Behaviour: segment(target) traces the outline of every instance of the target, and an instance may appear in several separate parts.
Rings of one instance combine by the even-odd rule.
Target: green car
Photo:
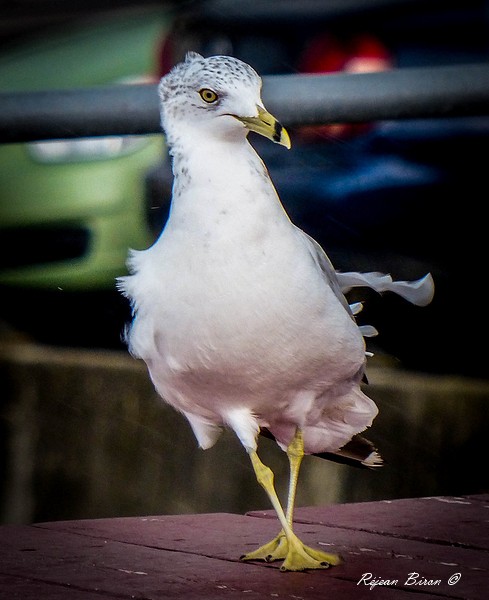
[[[162,135],[57,140],[0,146],[0,285],[5,289],[86,291],[114,289],[114,277],[124,273],[128,247],[145,248],[153,241],[153,235],[146,218],[145,193],[145,172],[162,159],[164,149]],[[12,46],[0,55],[0,91],[21,91],[86,87],[116,83],[129,83],[155,80],[158,75],[158,60],[163,41],[172,21],[169,11],[154,9],[124,11],[77,25]]]

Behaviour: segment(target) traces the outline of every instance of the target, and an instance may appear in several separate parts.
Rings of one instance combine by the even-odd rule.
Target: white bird
[[[131,275],[118,279],[119,288],[132,302],[134,317],[127,336],[131,353],[146,362],[152,382],[163,399],[186,416],[202,449],[212,447],[224,426],[233,429],[249,455],[259,483],[265,488],[283,528],[276,538],[242,559],[284,560],[282,570],[303,570],[339,564],[338,556],[304,546],[293,531],[293,508],[300,463],[304,454],[339,451],[358,433],[369,427],[377,413],[377,405],[360,390],[366,360],[364,340],[341,289],[359,285],[396,291],[396,283],[382,274],[344,274],[340,281],[320,245],[290,222],[262,161],[246,139],[250,129],[289,148],[289,135],[276,119],[266,111],[260,96],[261,79],[249,65],[227,55],[207,58],[191,53],[160,82],[161,120],[173,161],[174,186],[170,216],[156,244],[144,251],[132,251],[128,263]],[[273,472],[258,459],[256,439],[261,427],[269,431],[289,457],[291,474],[287,511],[283,510],[273,486]],[[413,285],[405,281],[400,287],[425,303],[433,293],[430,276]],[[378,455],[373,451],[366,464],[381,464]]]

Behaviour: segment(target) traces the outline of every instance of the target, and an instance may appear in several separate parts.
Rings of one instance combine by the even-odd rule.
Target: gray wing
[[[434,282],[430,273],[415,281],[393,281],[391,275],[375,272],[362,273],[354,272],[341,273],[335,270],[328,257],[320,245],[311,237],[296,226],[296,231],[308,249],[313,259],[322,272],[327,282],[344,308],[352,318],[363,308],[361,302],[349,305],[344,294],[354,287],[367,287],[379,293],[388,291],[395,293],[416,306],[425,306],[432,301],[434,293]],[[378,334],[374,326],[362,325],[358,327],[364,337],[372,337]]]
[[[331,288],[342,305],[348,313],[354,319],[352,311],[343,293],[335,270],[327,255],[321,246],[314,239],[299,228],[297,226],[296,229],[309,251],[313,259],[322,272],[324,277]]]
[[[298,228],[296,228],[308,247],[313,257],[337,296],[344,306],[346,301],[344,294],[355,287],[367,287],[379,293],[386,292],[395,293],[414,305],[423,307],[429,304],[433,299],[435,288],[432,274],[428,273],[419,279],[413,281],[395,280],[388,274],[377,272],[368,272],[364,273],[335,271],[329,259],[323,249],[314,239]],[[357,314],[353,311],[349,310],[353,314]]]

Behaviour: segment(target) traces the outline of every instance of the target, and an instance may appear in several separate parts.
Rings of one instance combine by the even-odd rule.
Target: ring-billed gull
[[[375,334],[374,328],[359,329],[352,315],[362,307],[349,306],[342,291],[358,285],[397,292],[416,304],[427,304],[431,299],[433,287],[430,275],[417,282],[395,282],[388,276],[377,273],[345,273],[338,276],[320,245],[289,221],[263,163],[246,138],[251,130],[289,148],[291,143],[285,128],[262,106],[260,76],[248,65],[232,57],[218,56],[207,58],[191,53],[160,81],[161,122],[173,160],[174,185],[170,216],[160,237],[150,249],[131,253],[129,261],[130,275],[119,279],[119,287],[132,302],[134,317],[127,335],[131,353],[146,361],[151,378],[161,397],[186,416],[202,449],[214,445],[223,426],[233,429],[249,455],[257,478],[269,496],[282,528],[277,538],[242,559],[284,560],[282,570],[301,570],[326,567],[339,563],[339,557],[305,546],[293,532],[293,509],[299,469],[304,453],[336,453],[357,434],[369,427],[377,413],[377,405],[360,390],[366,359],[363,335]],[[284,512],[273,486],[273,473],[257,456],[257,436],[263,427],[287,453],[290,463],[288,508]],[[371,466],[380,464],[379,456],[374,451],[364,461]]]

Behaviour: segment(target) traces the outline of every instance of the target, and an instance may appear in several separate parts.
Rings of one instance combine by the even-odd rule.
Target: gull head
[[[232,139],[243,139],[249,131],[254,131],[290,149],[290,136],[276,118],[266,110],[261,99],[261,79],[254,69],[244,62],[229,56],[214,56],[205,58],[194,52],[189,52],[184,62],[178,64],[160,81],[159,90],[162,125],[171,144],[183,132],[190,131],[196,135],[201,131],[209,140],[210,136]]]

